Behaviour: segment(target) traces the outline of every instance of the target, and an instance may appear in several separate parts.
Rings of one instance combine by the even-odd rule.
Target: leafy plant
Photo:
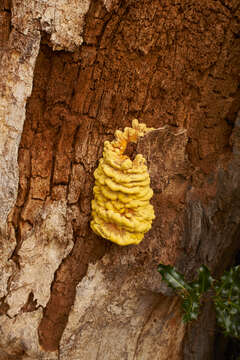
[[[233,337],[240,339],[240,266],[232,267],[227,273],[226,271],[219,281],[215,281],[214,285],[215,295],[213,300],[215,305],[218,323],[224,329],[224,333]]]
[[[177,271],[173,266],[160,264],[158,270],[162,276],[163,280],[167,282],[169,286],[173,288],[183,300],[182,303],[182,308],[184,313],[183,320],[185,322],[196,320],[200,312],[202,302],[203,302],[206,296],[206,293],[211,291],[216,310],[216,314],[218,323],[223,329],[225,334],[235,338],[240,339],[240,266],[234,267],[224,273],[222,277],[218,280],[213,279],[208,268],[204,265],[199,268],[197,279],[189,283],[185,281],[183,275]]]

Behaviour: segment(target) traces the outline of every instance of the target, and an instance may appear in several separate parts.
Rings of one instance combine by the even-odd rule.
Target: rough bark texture
[[[240,107],[239,75],[240,57],[240,1],[186,0],[179,2],[169,0],[83,1],[66,0],[52,1],[9,1],[4,1],[0,7],[1,80],[0,121],[0,237],[0,300],[0,359],[136,359],[179,359],[204,360],[212,358],[215,320],[211,305],[207,303],[199,321],[186,328],[182,324],[178,298],[169,295],[156,270],[157,263],[175,264],[191,279],[200,264],[204,263],[218,276],[231,263],[239,245],[240,225],[240,119],[237,115]],[[147,158],[154,196],[152,201],[157,217],[141,245],[122,248],[96,236],[89,226],[94,170],[101,155],[104,140],[113,138],[114,130],[128,126],[134,117],[157,129],[144,137],[137,145],[137,150]]]

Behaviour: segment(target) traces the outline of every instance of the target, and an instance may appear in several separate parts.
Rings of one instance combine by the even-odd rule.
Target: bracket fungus
[[[147,128],[145,124],[139,124],[137,119],[132,120],[132,128],[126,127],[123,131],[115,130],[115,138],[112,142],[106,141],[104,143],[103,157],[99,160],[99,165],[94,173],[95,181],[95,185],[93,189],[94,195],[92,202],[92,214],[91,229],[98,235],[122,246],[127,245],[140,243],[143,238],[145,233],[151,228],[153,218],[155,218],[153,206],[149,203],[154,193],[150,187],[150,179],[145,159],[141,154],[137,154],[133,161],[125,152],[129,143],[137,143],[138,138],[155,129]]]

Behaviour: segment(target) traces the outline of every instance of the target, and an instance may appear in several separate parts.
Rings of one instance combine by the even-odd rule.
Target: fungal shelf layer
[[[153,206],[149,203],[154,193],[150,187],[150,179],[145,159],[141,154],[137,154],[132,161],[125,153],[128,143],[137,143],[139,137],[143,136],[150,131],[155,130],[152,128],[147,128],[145,124],[139,124],[137,118],[132,121],[132,128],[126,127],[124,131],[116,130],[115,135],[115,139],[111,142],[105,141],[104,146],[103,157],[100,159],[98,168],[94,171],[95,185],[93,189],[94,195],[92,202],[92,214],[91,229],[98,235],[120,245],[127,245],[140,243],[146,232],[152,227],[152,220],[155,218]]]

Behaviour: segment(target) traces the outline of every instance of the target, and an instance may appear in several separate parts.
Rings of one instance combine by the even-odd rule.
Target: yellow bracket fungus
[[[147,128],[145,124],[139,124],[137,118],[132,121],[132,128],[126,127],[124,131],[116,130],[115,135],[115,139],[111,142],[105,141],[104,145],[103,158],[100,159],[98,168],[94,171],[95,185],[93,189],[94,195],[92,202],[92,214],[91,229],[98,235],[120,245],[138,244],[143,239],[144,235],[151,227],[153,218],[155,218],[153,206],[150,204],[150,200],[153,195],[153,191],[150,187],[150,179],[145,159],[141,154],[137,154],[133,161],[125,153],[128,143],[137,143],[138,138],[155,129]]]

